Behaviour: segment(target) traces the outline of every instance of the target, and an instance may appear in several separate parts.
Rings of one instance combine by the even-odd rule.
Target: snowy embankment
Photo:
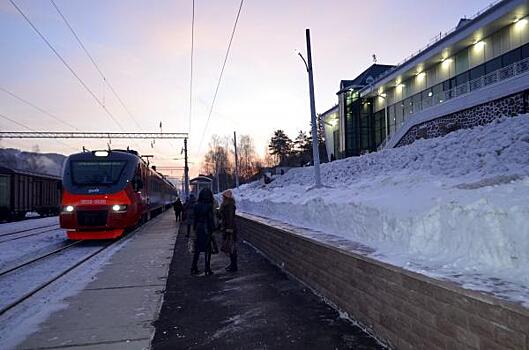
[[[372,256],[390,263],[437,277],[456,280],[466,287],[486,290],[514,300],[529,302],[529,115],[499,120],[494,124],[454,132],[442,138],[418,141],[411,145],[322,165],[322,179],[327,188],[306,191],[313,184],[313,167],[294,169],[265,187],[255,182],[244,186],[236,193],[239,211],[338,236],[369,246],[375,250]]]

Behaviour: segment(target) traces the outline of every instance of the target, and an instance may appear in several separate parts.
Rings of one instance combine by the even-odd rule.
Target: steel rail
[[[41,231],[24,235],[22,236],[11,238],[0,241],[0,245],[1,244],[24,238],[41,234],[53,231],[57,231],[62,229],[59,226],[58,228],[54,228],[43,231]]]
[[[70,272],[104,251],[108,248],[113,246],[118,243],[129,239],[139,232],[143,230],[144,226],[143,226],[126,235],[120,238],[107,244],[101,248],[96,250],[95,252],[91,253],[47,281],[36,287],[30,291],[26,293],[21,297],[4,307],[0,309],[0,317],[4,314],[30,298],[37,293],[50,285],[64,276]]]
[[[81,241],[76,241],[72,243],[52,251],[38,257],[25,262],[14,267],[0,272],[0,276],[2,276],[22,268],[26,266],[34,263],[45,258],[63,251],[82,242],[85,242],[80,240]]]
[[[17,234],[20,233],[27,232],[33,230],[41,229],[44,228],[48,228],[54,226],[59,226],[59,224],[51,224],[53,225],[42,226],[31,228],[26,229],[12,232],[6,233],[2,233],[1,232],[0,237]]]

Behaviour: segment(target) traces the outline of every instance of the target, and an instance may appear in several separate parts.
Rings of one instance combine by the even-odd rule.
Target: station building
[[[529,78],[529,0],[503,0],[493,4],[470,19],[462,19],[456,27],[447,33],[440,35],[423,49],[396,66],[373,65],[353,81],[341,81],[337,106],[322,114],[327,136],[328,152],[332,149],[336,158],[354,156],[388,147],[396,147],[412,143],[417,139],[441,136],[454,130],[485,124],[504,116],[512,116],[528,112]]]

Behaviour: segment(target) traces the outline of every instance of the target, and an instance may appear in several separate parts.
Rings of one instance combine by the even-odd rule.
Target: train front
[[[113,239],[121,236],[126,229],[136,225],[142,216],[145,206],[140,191],[143,185],[139,168],[140,159],[137,155],[124,151],[94,151],[80,153],[69,156],[65,164],[63,178],[62,208],[60,216],[60,227],[67,229],[67,237],[74,240],[97,239]]]

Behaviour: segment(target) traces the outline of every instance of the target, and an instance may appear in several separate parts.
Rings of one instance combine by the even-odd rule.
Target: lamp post
[[[312,147],[313,151],[314,174],[315,180],[315,188],[319,188],[322,187],[320,171],[319,144],[317,129],[316,110],[315,106],[314,89],[313,75],[312,62],[311,47],[310,36],[310,29],[306,29],[307,61],[300,52],[297,52],[300,57],[303,61],[305,65],[306,69],[308,73],[309,89],[310,98],[311,120]]]

